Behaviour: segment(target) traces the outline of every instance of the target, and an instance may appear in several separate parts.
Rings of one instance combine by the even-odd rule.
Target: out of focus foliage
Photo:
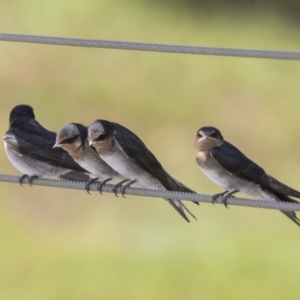
[[[219,205],[186,203],[199,220],[188,224],[162,199],[131,197],[121,198],[82,191],[0,183],[0,299],[17,300],[151,300],[155,299],[172,300],[267,300],[298,299],[300,294],[299,276],[300,264],[300,229],[277,211],[234,207],[227,209]],[[218,127],[226,139],[235,145],[272,175],[295,188],[300,190],[300,100],[300,63],[293,61],[152,53],[129,51],[53,46],[0,42],[0,130],[3,134],[7,129],[9,112],[15,104],[26,103],[33,106],[38,120],[46,128],[56,131],[68,122],[78,122],[88,125],[97,118],[107,119],[121,123],[137,133],[171,174],[196,191],[206,193],[217,193],[222,191],[201,173],[195,161],[193,147],[196,130],[201,126],[210,125]],[[224,11],[203,13],[201,9],[185,10],[171,2],[127,0],[54,0],[50,1],[30,0],[2,0],[0,10],[0,27],[2,32],[10,32],[62,36],[127,40],[212,46],[288,50],[300,51],[300,44],[298,27],[282,18],[280,12],[258,9],[259,13],[248,14],[246,9],[237,17],[230,7]],[[3,147],[0,147],[0,173],[20,174],[7,160]]]
[[[195,11],[207,11],[212,12],[220,10],[233,11],[237,12],[238,11],[242,14],[255,13],[268,10],[274,11],[278,11],[282,16],[295,20],[300,21],[300,0],[235,0],[213,0],[215,1],[207,0],[155,0],[157,1],[178,6],[182,8],[189,9]]]

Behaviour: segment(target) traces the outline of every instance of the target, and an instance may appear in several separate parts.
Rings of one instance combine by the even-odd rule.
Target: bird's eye
[[[216,138],[218,138],[218,133],[217,132],[213,132],[211,135],[211,137]]]
[[[72,137],[65,139],[64,142],[66,144],[71,144],[75,141],[76,137],[77,136],[72,136]]]
[[[202,137],[201,133],[198,132],[197,134],[197,138],[200,139]]]
[[[106,139],[107,135],[104,133],[101,134],[97,137],[95,141],[104,141],[102,140]]]

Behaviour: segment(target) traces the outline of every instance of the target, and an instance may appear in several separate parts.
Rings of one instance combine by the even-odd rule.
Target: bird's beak
[[[91,147],[94,143],[94,141],[90,140],[88,142],[89,147],[90,145]]]
[[[198,140],[204,141],[208,139],[210,137],[206,136],[203,136],[205,137],[202,137]]]
[[[60,148],[62,146],[60,144],[56,142],[52,148],[55,149],[56,148]]]

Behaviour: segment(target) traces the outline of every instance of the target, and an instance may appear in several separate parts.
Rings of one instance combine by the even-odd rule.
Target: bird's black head
[[[28,105],[22,104],[23,105],[18,105],[14,107],[11,111],[9,119],[10,125],[14,119],[18,117],[27,117],[32,119],[36,119],[35,118],[34,112],[32,107]]]
[[[198,130],[196,135],[195,150],[200,151],[207,150],[211,148],[220,146],[223,142],[224,140],[219,130],[214,127],[206,126],[207,127],[203,127]]]

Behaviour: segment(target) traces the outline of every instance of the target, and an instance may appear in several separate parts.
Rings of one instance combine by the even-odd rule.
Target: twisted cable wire
[[[267,50],[247,49],[216,47],[197,46],[151,43],[134,42],[124,41],[90,39],[72,38],[48,36],[32,35],[5,33],[0,33],[0,41],[4,41],[28,43],[46,44],[67,46],[86,47],[117,49],[143,51],[189,54],[208,55],[223,56],[242,57],[255,58],[276,59],[293,60],[300,60],[300,52]]]
[[[183,200],[210,203],[212,202],[212,195],[192,193],[163,190],[158,190],[143,188],[136,188],[130,187],[126,189],[126,195],[130,195],[152,197],[158,198]],[[288,211],[300,211],[300,203],[276,201],[272,201],[255,199],[250,199],[230,197],[228,199],[228,205],[272,209],[278,209]],[[73,189],[85,190],[86,182],[41,178],[33,180],[33,185]],[[0,174],[0,182],[19,183],[20,176],[5,174]],[[102,189],[103,192],[110,193],[114,193],[113,191],[114,185],[109,184],[105,184]],[[91,191],[97,191],[98,183],[93,183],[89,186]],[[221,200],[216,200],[215,204],[222,204]],[[22,183],[27,184],[27,179]]]

